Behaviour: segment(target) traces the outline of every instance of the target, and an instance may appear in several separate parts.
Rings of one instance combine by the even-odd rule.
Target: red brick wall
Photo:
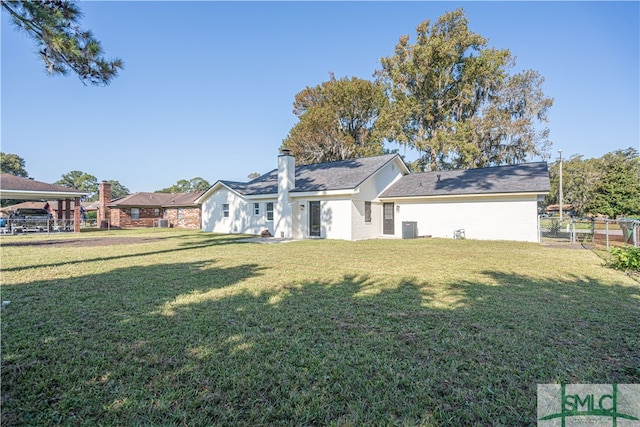
[[[113,227],[120,227],[120,216],[121,210],[119,209],[108,209],[110,210],[108,220],[109,218],[111,222],[110,226]]]
[[[200,229],[201,223],[201,211],[200,207],[192,207],[186,208],[165,208],[164,218],[168,219],[171,227],[179,228]],[[178,209],[181,209],[182,213],[182,218],[178,220]]]
[[[103,221],[111,219],[113,227],[118,225],[113,224],[113,219],[109,209],[106,205],[111,202],[111,184],[106,181],[102,181],[99,185],[99,201],[97,219],[100,228],[106,228],[106,224],[103,223]]]
[[[111,209],[111,225],[115,227],[125,228],[150,227],[158,226],[158,219],[168,219],[171,227],[179,228],[200,229],[201,219],[201,210],[199,207],[182,208],[182,219],[178,219],[178,208],[160,208],[160,215],[156,215],[155,208],[140,208],[140,215],[139,219],[131,219],[131,208]]]
[[[112,213],[112,226],[117,227],[125,228],[148,227],[152,227],[157,224],[158,219],[162,218],[162,210],[160,207],[158,216],[155,208],[139,208],[140,216],[139,214],[139,219],[131,219],[131,208],[121,208],[119,209],[111,209]],[[117,217],[117,221],[114,221],[114,211],[118,211]]]

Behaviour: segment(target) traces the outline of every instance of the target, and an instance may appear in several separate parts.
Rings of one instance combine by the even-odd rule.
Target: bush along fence
[[[640,247],[640,219],[618,219],[592,218],[582,219],[568,218],[561,220],[557,217],[539,217],[539,225],[540,241],[544,243],[589,243],[599,246],[605,246],[608,251],[611,246],[623,247],[627,246]]]

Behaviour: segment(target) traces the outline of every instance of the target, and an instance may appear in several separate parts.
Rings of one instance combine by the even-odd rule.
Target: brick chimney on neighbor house
[[[111,200],[111,184],[108,182],[103,180],[99,185],[99,196],[98,215],[97,219],[100,228],[109,228],[109,223],[111,219],[110,210],[107,206]]]
[[[293,212],[289,197],[289,192],[295,188],[295,158],[288,149],[282,149],[281,153],[278,157],[278,174],[277,178],[278,186],[277,202],[274,211],[274,237],[292,238],[293,228],[292,220]]]

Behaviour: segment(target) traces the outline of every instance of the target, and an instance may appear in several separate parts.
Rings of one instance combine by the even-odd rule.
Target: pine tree
[[[119,58],[109,61],[104,59],[100,43],[90,31],[80,29],[79,22],[82,14],[77,6],[69,1],[1,1],[2,6],[9,14],[13,22],[18,29],[27,33],[36,43],[38,52],[43,60],[47,71],[51,74],[66,75],[71,71],[77,74],[82,82],[100,86],[108,85],[113,78],[117,76],[118,70],[123,68],[123,63]]]

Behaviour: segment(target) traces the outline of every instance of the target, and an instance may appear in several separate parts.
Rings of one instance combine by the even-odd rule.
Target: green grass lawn
[[[640,383],[640,285],[619,271],[610,270],[594,252],[521,243],[431,239],[348,242],[312,240],[270,245],[237,242],[238,237],[169,230],[2,237],[2,300],[12,301],[2,309],[2,425],[264,425],[532,425],[536,423],[536,386],[543,383]]]

